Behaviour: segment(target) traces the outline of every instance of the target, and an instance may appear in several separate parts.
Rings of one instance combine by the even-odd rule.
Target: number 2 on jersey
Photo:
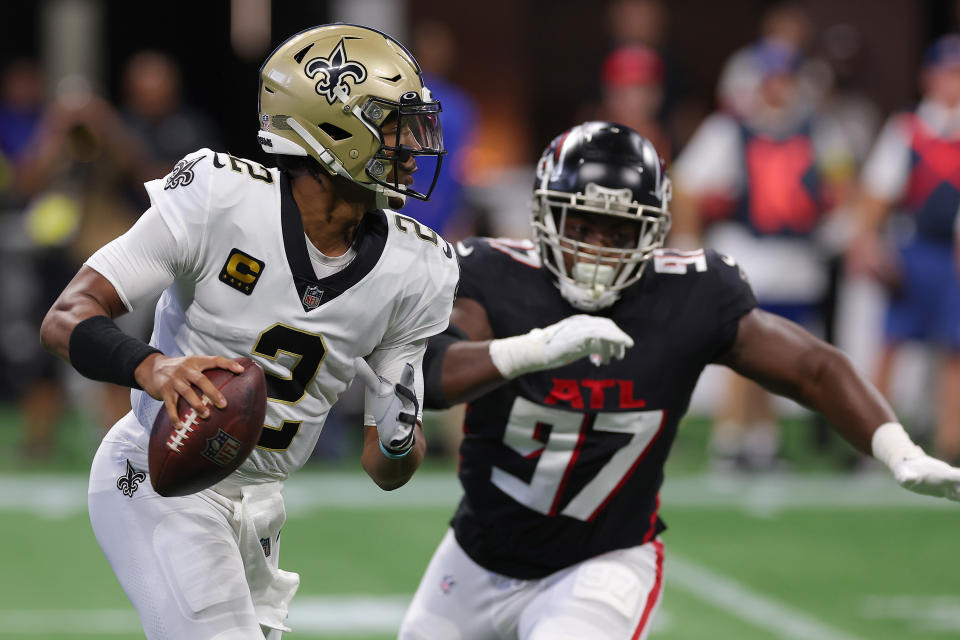
[[[589,522],[596,517],[635,469],[662,426],[664,414],[663,410],[590,414],[580,414],[541,406],[522,398],[517,398],[513,405],[503,439],[506,445],[527,458],[537,457],[536,467],[529,483],[496,466],[491,471],[491,482],[514,499],[532,509],[549,516],[562,515]],[[592,420],[592,430],[631,434],[630,440],[616,451],[589,482],[558,512],[567,480],[578,459],[582,444]],[[545,443],[538,437],[547,424],[551,429]]]
[[[254,354],[276,361],[282,352],[297,359],[290,369],[290,378],[285,378],[266,372],[267,400],[289,404],[296,404],[304,397],[307,385],[313,380],[327,352],[322,336],[277,323],[261,333],[252,351]],[[299,430],[302,421],[285,421],[279,427],[265,425],[257,446],[261,448],[276,451],[286,450]]]

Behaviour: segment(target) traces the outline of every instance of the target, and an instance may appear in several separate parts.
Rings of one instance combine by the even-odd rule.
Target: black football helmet
[[[641,278],[646,264],[656,249],[662,247],[670,227],[669,201],[671,197],[671,183],[666,174],[664,163],[652,143],[628,127],[610,122],[586,122],[572,128],[556,137],[544,151],[537,166],[533,205],[533,231],[544,266],[555,275],[561,292],[568,301],[580,310],[592,311],[609,306],[618,299],[621,291]],[[625,248],[606,247],[580,241],[564,234],[569,213],[609,216],[638,223],[636,244]],[[565,261],[563,256],[571,256],[572,260]],[[573,265],[568,271],[567,261]]]

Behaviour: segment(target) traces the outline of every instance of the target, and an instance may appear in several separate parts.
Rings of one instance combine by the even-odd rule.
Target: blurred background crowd
[[[91,443],[129,407],[128,390],[84,381],[39,348],[38,329],[45,310],[88,255],[130,226],[149,204],[142,183],[165,175],[182,155],[205,146],[269,164],[257,146],[257,69],[275,45],[301,29],[331,21],[355,22],[382,29],[408,45],[423,67],[426,83],[440,100],[448,159],[433,199],[404,209],[452,241],[475,235],[528,237],[533,164],[552,136],[585,119],[605,119],[629,125],[651,140],[668,163],[674,184],[672,247],[711,246],[734,256],[748,275],[764,308],[801,323],[846,351],[893,402],[915,437],[948,461],[960,462],[960,296],[957,242],[960,199],[960,35],[960,3],[952,0],[594,0],[452,0],[441,3],[424,0],[215,0],[144,7],[117,0],[43,0],[5,6],[0,52],[0,368],[0,441],[12,444],[2,464],[55,461],[64,423],[86,425]],[[780,468],[783,416],[807,419],[811,442],[826,446],[829,430],[798,408],[718,369],[709,369],[696,393],[690,411],[710,418],[709,457],[718,468],[764,470]],[[361,393],[353,389],[335,409],[315,456],[336,460],[357,447]],[[431,452],[455,456],[459,418],[454,411],[428,417]],[[148,338],[153,310],[143,308],[122,319],[126,331]]]

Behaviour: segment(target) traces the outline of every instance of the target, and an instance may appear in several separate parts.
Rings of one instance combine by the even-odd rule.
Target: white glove
[[[918,446],[914,444],[899,423],[886,423],[880,426],[872,437],[872,450],[875,457],[890,468],[898,484],[914,493],[960,501],[960,470],[942,461],[928,455]]]
[[[370,406],[378,432],[381,450],[388,458],[400,458],[409,453],[415,443],[415,429],[419,407],[414,389],[415,369],[410,363],[405,364],[399,384],[393,384],[384,378],[377,375],[363,358],[356,358],[354,362],[357,373],[371,392],[373,397]]]
[[[535,329],[525,334],[491,341],[489,351],[493,363],[504,377],[509,379],[533,371],[551,369],[567,364],[588,355],[595,365],[606,364],[613,358],[622,359],[626,349],[634,345],[632,338],[624,332],[611,319],[583,314],[568,317],[561,321],[543,328]]]
[[[902,487],[919,494],[937,497],[943,497],[956,501],[960,501],[960,469],[954,467],[943,461],[925,454],[920,457],[903,460],[893,467],[893,473],[896,480]]]

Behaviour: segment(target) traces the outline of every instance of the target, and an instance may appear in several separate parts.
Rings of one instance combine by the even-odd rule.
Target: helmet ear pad
[[[258,141],[264,150],[277,155],[296,156],[308,156],[306,149],[290,140],[270,131],[260,131],[258,134]]]

